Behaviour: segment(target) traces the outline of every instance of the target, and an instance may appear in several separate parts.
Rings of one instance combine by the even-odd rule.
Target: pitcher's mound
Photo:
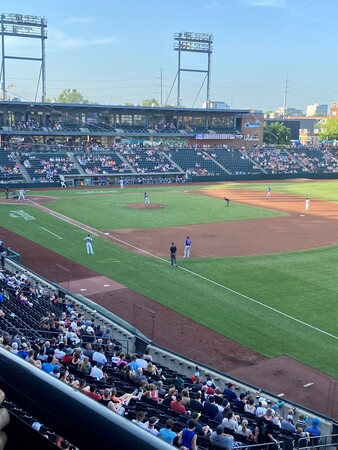
[[[135,203],[137,204],[128,204],[128,207],[132,209],[141,209],[148,210],[164,208],[164,205],[160,204],[148,204],[150,205],[141,204]]]

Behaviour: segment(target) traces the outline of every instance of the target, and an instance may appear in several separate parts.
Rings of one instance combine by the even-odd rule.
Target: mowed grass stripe
[[[300,324],[295,327],[295,322],[233,293],[182,271],[156,259],[135,254],[99,238],[94,240],[95,258],[87,258],[83,241],[86,232],[31,207],[25,206],[26,211],[35,217],[35,221],[25,221],[11,218],[4,213],[0,219],[2,225],[69,258],[117,281],[231,338],[268,356],[275,356],[285,353],[333,375],[337,368],[337,347],[328,336],[319,336],[318,332],[308,329]],[[325,255],[327,248],[311,252],[298,252],[294,255],[275,255],[246,258],[192,259],[188,261],[179,261],[182,266],[223,285],[259,300],[263,303],[311,324],[333,334],[338,326],[330,307],[336,305],[337,288],[327,291],[316,284],[315,269],[319,262],[329,267],[337,258],[337,248]],[[305,280],[302,271],[297,278],[297,268],[302,268],[301,262],[304,257],[313,268]],[[52,236],[41,235],[40,225],[58,233],[65,240],[57,242]],[[308,289],[307,298],[298,300],[294,295],[293,290],[296,284],[299,291]],[[313,286],[308,286],[309,279],[322,294],[320,300],[313,293]],[[106,261],[113,257],[122,263],[109,265]],[[278,300],[279,304],[277,308],[274,302]],[[6,204],[5,209],[11,210]]]

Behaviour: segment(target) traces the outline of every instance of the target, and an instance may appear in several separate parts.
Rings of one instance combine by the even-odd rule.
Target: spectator
[[[234,437],[232,435],[224,433],[224,429],[222,425],[217,425],[216,430],[211,432],[210,439],[210,443],[218,448],[223,448],[229,450],[231,450],[233,446],[234,441]]]
[[[203,414],[209,418],[210,420],[214,420],[214,419],[218,412],[219,411],[217,405],[215,404],[215,400],[214,396],[210,395],[207,400],[203,403],[202,414]]]
[[[162,440],[172,445],[174,440],[176,436],[176,433],[172,431],[172,430],[174,423],[172,419],[167,419],[165,429],[164,427],[159,430],[159,432],[158,437]]]
[[[312,418],[311,426],[309,426],[306,428],[306,432],[308,432],[310,437],[318,437],[318,439],[321,435],[321,431],[319,427],[320,425],[320,421],[318,418],[314,418],[313,420]]]
[[[107,363],[107,359],[104,353],[103,347],[101,346],[99,346],[92,356],[92,361],[98,363],[102,363],[100,364],[104,365]]]
[[[183,447],[185,447],[192,450],[198,450],[197,445],[197,435],[195,432],[196,423],[194,420],[190,419],[188,422],[188,426],[178,433],[178,444]]]
[[[186,415],[186,408],[181,404],[181,400],[182,398],[181,394],[177,394],[175,399],[170,403],[170,409],[181,414]]]
[[[228,382],[226,386],[226,387],[223,392],[223,396],[230,400],[235,400],[237,399],[237,395],[234,391],[233,388],[234,390],[235,385],[230,382]]]
[[[98,381],[106,379],[102,369],[103,368],[103,364],[101,363],[99,363],[91,369],[90,376],[94,378]]]
[[[235,415],[231,410],[229,412],[228,410],[226,417],[222,420],[222,424],[223,428],[227,428],[228,430],[232,430],[236,433],[237,433],[239,426],[238,424],[239,416]]]
[[[287,418],[282,420],[281,423],[281,429],[284,430],[294,433],[296,430],[296,428],[294,424],[293,423],[293,411],[291,410],[289,410],[287,417]]]

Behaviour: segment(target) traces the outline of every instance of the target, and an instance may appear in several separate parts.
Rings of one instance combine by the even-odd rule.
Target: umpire
[[[176,258],[177,248],[174,243],[172,243],[170,249],[171,265],[177,267]]]

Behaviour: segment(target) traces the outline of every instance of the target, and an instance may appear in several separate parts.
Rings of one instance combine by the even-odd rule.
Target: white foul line
[[[40,227],[40,229],[42,229],[47,232],[55,236],[59,239],[64,239],[51,231],[43,227]]]
[[[338,336],[336,336],[298,319],[248,296],[201,275],[186,268],[179,266],[178,268],[187,272],[194,276],[195,276],[232,293],[272,311],[280,315],[296,322],[300,324],[332,338],[338,340]],[[65,216],[59,213],[55,213],[48,208],[31,200],[29,201],[37,206],[37,207],[45,209],[52,215],[64,221],[87,231],[93,229],[92,234],[96,235],[101,235],[105,237],[121,243],[138,251],[160,260],[168,264],[171,264],[168,260],[153,254],[145,250],[124,241],[111,235],[107,236],[105,233],[83,224],[75,220],[71,220]]]

